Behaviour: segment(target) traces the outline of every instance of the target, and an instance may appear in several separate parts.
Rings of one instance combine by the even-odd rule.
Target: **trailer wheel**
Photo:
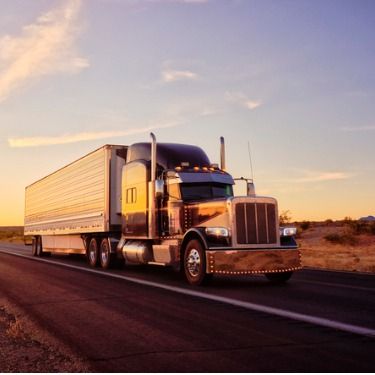
[[[205,252],[202,245],[200,241],[196,239],[191,239],[187,244],[184,251],[184,270],[185,276],[187,280],[191,285],[198,286],[204,284],[208,282],[212,275],[210,274],[206,274],[206,261]]]
[[[37,256],[37,237],[33,237],[32,240],[32,256]]]
[[[291,277],[293,273],[294,272],[283,272],[279,273],[266,273],[265,275],[270,282],[277,284],[281,284],[287,282]]]
[[[91,267],[96,267],[99,263],[99,252],[97,239],[94,237],[90,239],[90,240],[87,251],[87,256],[88,262]]]
[[[108,238],[103,238],[100,244],[100,249],[99,253],[100,263],[101,267],[105,269],[111,268],[113,262],[112,259],[112,255],[110,250],[110,246]]]
[[[42,240],[41,236],[37,236],[36,239],[36,256],[38,257],[42,257],[43,255],[43,249]]]

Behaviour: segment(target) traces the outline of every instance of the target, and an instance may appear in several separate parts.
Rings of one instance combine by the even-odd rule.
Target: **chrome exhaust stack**
[[[225,146],[224,137],[220,137],[220,166],[221,170],[226,170],[225,155]]]
[[[155,199],[156,201],[155,192],[156,170],[157,144],[155,135],[151,132],[150,134],[152,142],[151,143],[151,180],[149,183],[149,196],[148,219],[148,236],[150,239],[155,238],[156,234],[155,211]]]

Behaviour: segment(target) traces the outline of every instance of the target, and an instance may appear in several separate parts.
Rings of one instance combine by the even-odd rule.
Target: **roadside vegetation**
[[[24,241],[23,226],[3,226],[5,227],[0,227],[0,242],[7,242],[20,243]]]
[[[309,267],[340,270],[368,272],[375,272],[375,221],[370,221],[354,220],[348,217],[342,220],[334,221],[329,219],[321,222],[294,222],[298,229],[297,241],[300,247],[303,265]]]

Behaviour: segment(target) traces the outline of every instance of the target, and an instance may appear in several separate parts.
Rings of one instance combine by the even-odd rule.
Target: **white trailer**
[[[96,247],[100,247],[100,240],[121,236],[121,171],[125,162],[127,146],[106,145],[26,187],[25,198],[25,235],[30,235],[34,237],[33,249],[34,255],[40,255],[44,252],[60,252],[85,254],[89,247],[91,239],[95,239]],[[107,245],[111,245],[110,239]]]

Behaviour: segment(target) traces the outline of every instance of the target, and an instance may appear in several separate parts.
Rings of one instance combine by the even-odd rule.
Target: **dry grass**
[[[375,236],[368,231],[363,230],[361,225],[340,222],[336,223],[314,223],[307,229],[299,234],[298,242],[300,246],[303,266],[327,269],[366,272],[375,272]]]
[[[4,227],[0,227],[0,242],[20,243],[24,243],[25,238],[24,235],[24,230],[23,226],[6,226]],[[28,236],[26,236],[26,239],[28,239]]]
[[[23,313],[21,314],[15,306],[11,306],[7,301],[0,299],[0,372],[7,372],[25,373],[36,372],[40,373],[63,372],[73,373],[90,371],[89,367],[73,353],[65,349],[63,345],[34,323]]]
[[[27,338],[25,335],[24,331],[21,324],[18,320],[16,320],[10,322],[8,327],[6,330],[6,335],[11,338],[13,339],[24,340]]]

